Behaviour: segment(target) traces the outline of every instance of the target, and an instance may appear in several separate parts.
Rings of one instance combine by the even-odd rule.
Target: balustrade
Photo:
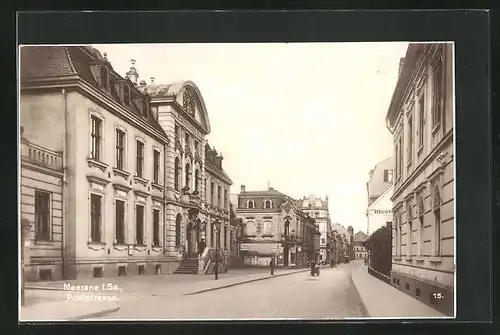
[[[45,148],[36,145],[25,140],[21,141],[21,160],[28,162],[48,168],[57,171],[63,171],[62,160],[62,152],[55,152]]]

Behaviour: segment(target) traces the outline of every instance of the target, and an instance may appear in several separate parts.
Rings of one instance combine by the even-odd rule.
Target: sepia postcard
[[[454,46],[452,42],[399,42],[304,43],[23,45],[18,48],[19,109],[19,203],[20,321],[194,320],[258,320],[301,319],[341,320],[454,318],[456,313],[455,282],[455,202],[454,125],[455,121]]]

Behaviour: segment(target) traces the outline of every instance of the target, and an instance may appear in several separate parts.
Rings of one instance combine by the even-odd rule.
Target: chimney
[[[155,77],[151,77],[150,80],[151,80],[151,84],[154,84],[155,82]]]
[[[241,193],[245,193],[245,185],[241,185]]]
[[[146,81],[142,80],[139,82],[139,85],[142,87],[148,86],[147,85]]]
[[[222,169],[222,162],[223,158],[222,153],[220,155],[216,156],[215,157],[215,165],[221,169]]]
[[[132,59],[131,60],[131,65],[130,69],[126,74],[126,75],[131,82],[136,86],[137,86],[137,80],[139,76],[139,75],[135,67],[136,60]]]
[[[399,67],[398,76],[399,78],[399,76],[401,73],[401,72],[405,59],[403,56],[401,59],[400,57]]]
[[[268,190],[270,191],[274,191],[274,188],[273,187],[269,187]]]

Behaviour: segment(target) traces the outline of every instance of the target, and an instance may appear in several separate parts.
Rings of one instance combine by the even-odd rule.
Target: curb
[[[357,294],[360,299],[361,304],[361,308],[366,317],[371,317],[367,307],[357,287],[355,282],[352,278],[352,272],[351,270],[348,277],[350,282],[352,283],[353,287]]]
[[[102,311],[94,312],[78,316],[67,319],[66,321],[78,321],[86,319],[101,317],[115,312],[119,310],[120,308],[120,306],[118,305],[113,308],[104,310]]]
[[[290,272],[281,274],[271,275],[263,277],[251,279],[234,283],[224,285],[216,287],[193,292],[184,294],[185,295],[194,295],[217,290],[235,286],[252,282],[260,281],[273,278],[304,272],[310,271],[310,269],[302,269],[304,270],[299,270],[294,272]]]

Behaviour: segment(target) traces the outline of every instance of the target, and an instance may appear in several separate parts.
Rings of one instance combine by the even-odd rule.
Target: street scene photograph
[[[456,314],[454,125],[455,121],[454,46],[452,42],[398,42],[298,43],[228,43],[23,45],[18,48],[19,154],[19,316],[20,322],[48,321],[223,320],[278,320],[289,319],[342,320],[454,318]]]

